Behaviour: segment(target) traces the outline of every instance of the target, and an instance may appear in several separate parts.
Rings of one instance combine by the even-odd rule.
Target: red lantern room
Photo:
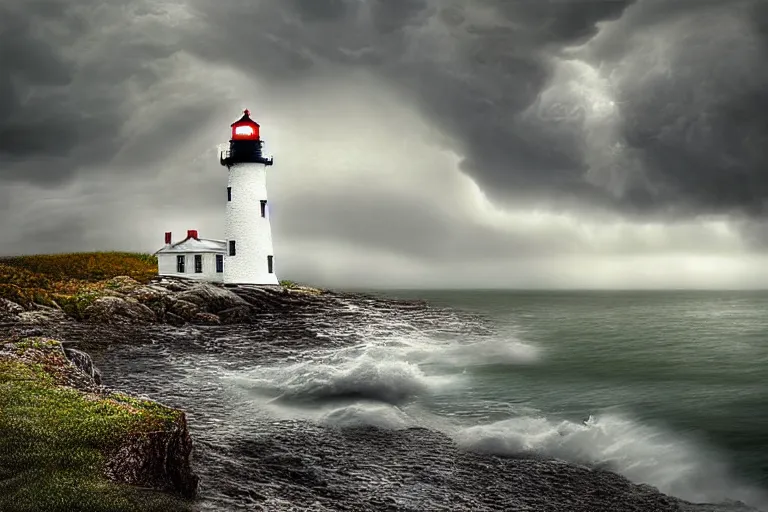
[[[259,140],[260,136],[260,125],[250,118],[250,111],[246,109],[243,116],[237,121],[231,125],[232,131],[231,140]]]
[[[263,142],[260,138],[260,125],[250,118],[250,111],[246,109],[243,116],[237,121],[231,124],[232,131],[229,146],[229,150],[220,154],[220,163],[228,168],[241,163],[258,163],[270,166],[274,164],[272,158],[265,158],[262,154],[262,148]]]

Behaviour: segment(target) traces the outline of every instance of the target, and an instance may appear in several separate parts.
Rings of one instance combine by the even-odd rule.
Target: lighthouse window
[[[229,241],[229,256],[235,256],[236,254],[236,245],[235,241],[231,240],[233,241]]]
[[[223,273],[223,255],[217,253],[216,258],[216,272],[219,273]]]
[[[268,273],[272,274],[273,272],[274,274],[273,263],[273,258],[275,258],[271,255],[270,254],[267,258],[268,268]]]
[[[177,258],[177,273],[184,273],[185,271],[185,256],[183,255],[178,255]]]
[[[195,255],[194,257],[195,273],[202,273],[203,271],[203,266],[202,255]]]
[[[262,218],[266,217],[266,212],[267,200],[262,200],[260,201],[261,211],[261,216]]]
[[[231,187],[227,187],[227,200],[230,201],[232,200]]]

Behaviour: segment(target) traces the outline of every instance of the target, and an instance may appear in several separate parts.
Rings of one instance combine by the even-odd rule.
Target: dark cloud
[[[250,76],[256,87],[287,94],[313,95],[312,84],[333,82],[343,96],[354,72],[363,71],[377,78],[368,93],[371,104],[391,90],[439,133],[434,140],[458,154],[462,168],[494,202],[508,206],[544,205],[561,210],[610,210],[621,216],[658,220],[713,213],[763,217],[768,191],[768,4],[759,0],[716,1],[605,0],[226,0],[108,0],[4,0],[0,5],[0,185],[26,183],[51,189],[92,179],[153,179],[162,165],[170,169],[161,186],[184,182],[183,193],[192,193],[191,178],[213,183],[185,144],[201,130],[225,124],[235,98],[252,97],[250,91],[229,91],[227,69]],[[534,236],[502,235],[470,220],[459,229],[446,216],[411,197],[384,197],[371,190],[357,198],[342,200],[343,193],[318,195],[295,207],[280,226],[295,236],[346,237],[380,250],[397,246],[420,258],[463,259],[504,253],[522,257],[543,252],[549,242],[560,251],[569,248]],[[92,224],[87,217],[61,215],[81,239]],[[51,241],[68,235],[53,222],[34,228]],[[338,126],[315,134],[330,145],[344,140]],[[378,162],[390,157],[384,141],[380,153],[370,157]],[[748,240],[762,239],[762,230],[752,227]],[[387,215],[392,207],[406,214],[397,219]],[[288,140],[284,145],[301,149],[301,140]],[[343,208],[366,213],[351,218]],[[181,209],[184,200],[168,203]]]
[[[147,91],[163,80],[162,72],[152,71],[152,64],[169,57],[179,50],[172,39],[148,34],[142,30],[153,28],[150,20],[164,13],[137,0],[128,4],[114,0],[110,2],[47,0],[43,1],[8,2],[0,7],[0,102],[0,180],[30,182],[44,186],[56,186],[71,179],[80,171],[103,172],[125,142],[123,128],[139,105],[130,101],[132,91]],[[143,156],[156,157],[155,153],[142,148],[134,154],[134,161]],[[167,133],[162,145],[167,148],[177,142],[166,137],[179,134],[179,130]]]
[[[540,2],[487,0],[478,2],[265,2],[258,11],[243,3],[219,4],[196,2],[215,38],[200,40],[200,53],[213,60],[229,59],[233,64],[276,79],[306,79],[328,62],[360,66],[379,72],[382,80],[406,91],[464,158],[463,169],[499,201],[519,201],[521,197],[562,204],[585,203],[632,214],[658,215],[742,211],[761,214],[768,187],[765,181],[766,101],[768,78],[760,13],[764,3],[744,0],[739,2],[579,1]],[[589,42],[605,24],[623,17],[629,20],[610,41],[594,43],[584,58],[609,85],[616,110],[612,115],[617,125],[611,139],[589,140],[602,121],[585,117],[592,101],[588,89],[579,97],[553,97],[546,106],[538,105],[565,60],[573,58],[563,51]],[[622,176],[622,187],[610,187],[603,178],[588,179],[589,173]],[[615,145],[619,155],[609,159],[594,156],[608,145]],[[647,68],[664,57],[668,70],[654,74]],[[653,43],[664,48],[661,55],[654,55]],[[622,80],[611,77],[621,67]],[[557,117],[557,109],[571,114]],[[678,21],[677,29],[665,28]],[[247,36],[245,26],[254,27]]]

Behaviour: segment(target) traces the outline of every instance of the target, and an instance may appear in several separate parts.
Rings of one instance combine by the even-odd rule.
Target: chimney
[[[166,232],[165,235],[165,244],[167,245],[171,245],[172,241],[172,233],[170,232]]]
[[[196,230],[188,230],[187,235],[188,238],[193,238],[196,240],[198,240],[198,231]]]

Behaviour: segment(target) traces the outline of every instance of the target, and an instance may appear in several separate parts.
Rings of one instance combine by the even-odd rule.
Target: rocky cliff
[[[185,510],[187,505],[184,499],[195,497],[198,479],[191,471],[190,458],[192,447],[184,412],[147,400],[112,391],[100,385],[100,377],[87,354],[63,347],[59,342],[42,338],[0,339],[0,511],[110,510]]]

